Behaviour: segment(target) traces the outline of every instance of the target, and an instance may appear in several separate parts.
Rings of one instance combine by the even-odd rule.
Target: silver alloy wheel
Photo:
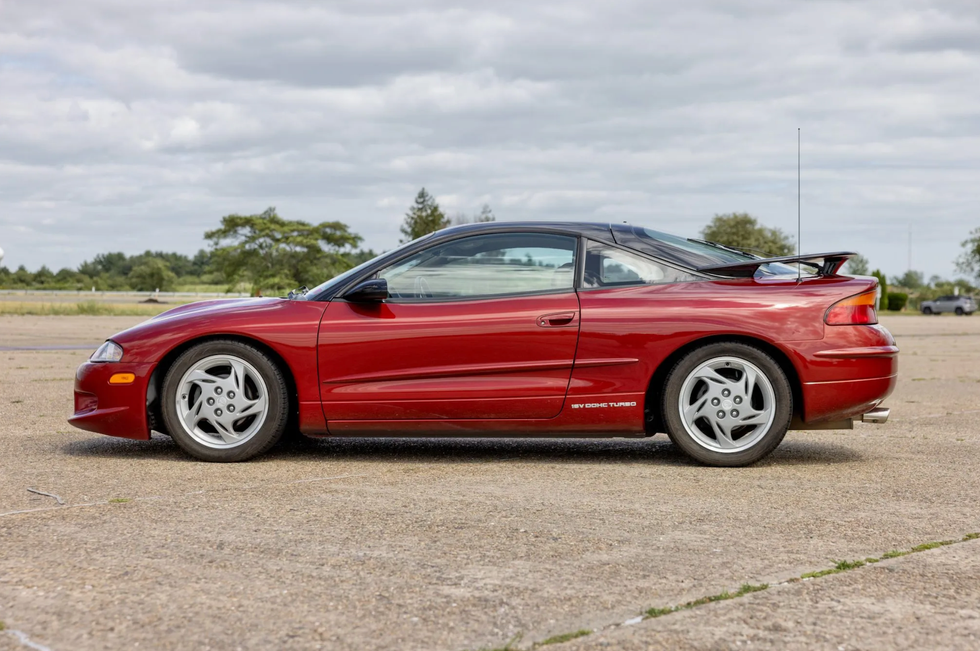
[[[177,414],[184,429],[195,441],[212,448],[230,448],[238,446],[250,439],[265,423],[268,412],[268,389],[265,381],[258,371],[248,362],[233,355],[213,355],[200,360],[193,364],[181,378],[175,398]]]
[[[678,406],[682,422],[688,434],[701,446],[712,451],[723,453],[741,452],[758,443],[769,430],[775,417],[775,393],[770,380],[758,367],[744,359],[726,356],[713,358],[702,363],[686,377],[681,387]]]

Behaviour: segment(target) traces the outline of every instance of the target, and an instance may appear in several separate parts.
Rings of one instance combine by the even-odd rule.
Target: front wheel
[[[204,461],[227,462],[242,461],[266,452],[282,437],[288,421],[289,399],[286,381],[276,364],[264,352],[242,342],[221,340],[202,343],[184,352],[169,369],[164,380],[162,394],[162,414],[170,435],[185,452]]]
[[[662,410],[669,438],[689,456],[703,463],[715,466],[743,466],[756,462],[770,453],[783,439],[789,427],[793,411],[791,388],[785,374],[773,358],[755,347],[743,344],[722,342],[706,345],[693,351],[680,360],[670,372],[663,395]]]
[[[962,316],[966,313],[962,307],[956,307],[955,310],[955,314],[958,316]]]
[[[933,311],[931,307],[927,306],[922,308],[922,313],[925,315],[932,315]]]

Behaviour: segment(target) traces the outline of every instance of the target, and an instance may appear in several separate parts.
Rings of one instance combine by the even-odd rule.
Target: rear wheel
[[[769,454],[784,438],[793,413],[791,388],[784,372],[770,356],[755,347],[743,344],[722,342],[704,346],[693,351],[679,361],[669,374],[663,396],[662,411],[669,436],[674,443],[690,456],[703,463],[716,466],[741,466],[753,463]]]
[[[922,308],[922,313],[925,315],[932,315],[933,311],[931,307],[927,306]]]
[[[197,345],[182,354],[169,369],[164,381],[161,399],[163,417],[170,435],[184,451],[201,460],[221,462],[243,461],[263,453],[278,442],[286,428],[289,411],[288,391],[284,377],[274,362],[260,350],[238,341],[212,341]]]
[[[963,316],[965,312],[963,308],[961,307],[956,307],[955,310],[955,314],[958,316]]]

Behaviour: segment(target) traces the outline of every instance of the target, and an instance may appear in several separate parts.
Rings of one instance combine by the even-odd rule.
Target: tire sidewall
[[[746,344],[720,342],[703,346],[689,353],[677,362],[667,377],[661,408],[668,435],[674,444],[696,460],[707,465],[732,467],[752,464],[766,456],[779,445],[788,430],[793,414],[793,399],[792,390],[785,373],[776,361],[762,350]],[[711,450],[698,443],[687,431],[678,408],[681,388],[688,375],[703,362],[719,357],[733,357],[742,359],[758,367],[767,377],[773,388],[775,413],[769,429],[758,442],[746,450],[732,453],[723,453]]]
[[[170,435],[185,452],[201,460],[219,462],[233,462],[246,460],[270,449],[282,437],[288,418],[288,394],[282,372],[268,356],[252,346],[237,341],[217,340],[196,345],[181,354],[168,370],[163,383],[161,394],[161,411]],[[211,448],[197,441],[185,431],[176,409],[176,394],[182,388],[177,385],[189,368],[199,360],[216,355],[228,355],[241,358],[253,366],[265,381],[268,394],[268,408],[265,422],[244,444],[230,448]]]

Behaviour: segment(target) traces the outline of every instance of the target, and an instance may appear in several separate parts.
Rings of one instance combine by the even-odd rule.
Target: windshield
[[[383,257],[388,257],[416,243],[428,238],[434,234],[430,233],[409,242],[402,244],[395,248],[342,273],[309,290],[305,295],[298,297],[298,300],[310,300],[326,290],[331,289],[336,289],[344,285],[378,260]]]

